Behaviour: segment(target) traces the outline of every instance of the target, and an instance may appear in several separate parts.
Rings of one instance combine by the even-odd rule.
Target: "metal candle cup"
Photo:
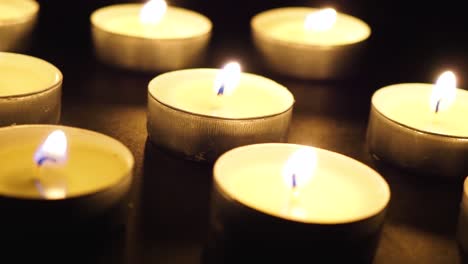
[[[309,33],[304,27],[306,16],[320,9],[301,7],[287,7],[265,11],[255,16],[251,21],[251,26],[254,42],[256,47],[264,59],[265,65],[278,73],[303,79],[337,79],[350,74],[358,59],[365,40],[370,36],[371,30],[366,23],[354,17],[345,14],[337,13],[335,25],[327,32]],[[329,34],[326,38],[324,34]]]
[[[48,123],[55,124],[60,120],[61,104],[61,98],[62,74],[56,67],[49,63],[40,59],[34,57],[13,53],[0,52],[0,126],[16,124]]]
[[[218,69],[191,69],[171,72],[158,76],[149,83],[148,104],[148,135],[152,142],[171,151],[182,155],[186,158],[198,161],[213,161],[220,155],[230,149],[243,145],[265,142],[282,142],[286,140],[291,119],[294,99],[291,93],[283,86],[269,79],[257,75],[242,73],[238,87],[234,93],[224,99],[211,92],[215,78],[219,71]]]
[[[373,94],[367,134],[367,140],[370,151],[377,159],[420,173],[451,178],[458,178],[468,174],[468,166],[467,162],[468,152],[468,131],[462,120],[468,115],[468,110],[465,106],[468,102],[468,91],[456,89],[457,98],[451,109],[445,113],[434,113],[429,108],[429,100],[433,84],[415,83],[386,86]]]
[[[39,10],[39,5],[36,1],[30,0],[4,0],[0,2],[0,51],[21,51],[27,48],[31,33],[36,23],[37,17]]]
[[[124,200],[130,188],[133,171],[134,161],[132,154],[123,144],[112,138],[96,132],[71,127],[47,125],[20,125],[16,126],[0,128],[0,144],[2,148],[0,155],[0,160],[9,160],[0,167],[0,208],[3,212],[1,220],[2,234],[8,233],[14,236],[21,234],[56,232],[69,232],[120,206]],[[33,156],[37,149],[51,132],[59,129],[64,132],[68,140],[68,159],[65,164],[56,164],[52,161],[39,165],[35,163]],[[42,191],[52,194],[57,191],[44,185],[39,189],[37,183],[38,179],[49,181],[53,177],[59,177],[65,184],[63,191],[65,195],[58,197],[44,196]]]
[[[202,15],[186,9],[175,7],[168,7],[166,13],[158,26],[140,25],[139,14],[143,4],[120,4],[101,8],[91,14],[92,33],[96,56],[102,61],[108,64],[139,71],[168,71],[195,66],[203,59],[211,34],[212,25],[210,20]]]
[[[213,168],[214,180],[211,207],[211,226],[216,246],[227,254],[226,258],[243,256],[248,258],[252,255],[263,257],[295,259],[310,255],[317,259],[324,258],[330,260],[337,257],[347,258],[351,257],[361,264],[373,258],[390,197],[390,191],[386,182],[379,174],[363,164],[340,154],[320,149],[308,147],[316,152],[316,168],[313,172],[309,183],[296,193],[293,186],[288,186],[283,179],[282,168],[292,154],[306,146],[270,143],[245,146],[228,151],[217,160]],[[295,203],[295,207],[285,207]]]

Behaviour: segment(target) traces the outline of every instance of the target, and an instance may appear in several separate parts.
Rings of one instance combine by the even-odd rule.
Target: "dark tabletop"
[[[462,181],[449,181],[406,172],[385,164],[377,164],[368,152],[365,139],[371,94],[380,87],[399,82],[433,82],[439,73],[446,69],[452,69],[457,73],[460,87],[468,87],[468,44],[466,14],[460,3],[454,0],[441,2],[392,0],[322,1],[298,1],[215,0],[189,1],[177,0],[172,4],[196,10],[210,17],[214,25],[214,29],[208,57],[201,66],[218,68],[231,58],[239,59],[245,71],[263,75],[284,84],[294,94],[296,101],[288,142],[310,145],[341,153],[363,162],[379,171],[390,184],[392,195],[383,232],[374,263],[461,263],[455,236],[457,219],[462,189]],[[102,64],[94,58],[90,37],[89,16],[96,8],[123,1],[99,0],[66,1],[62,0],[43,0],[32,47],[27,53],[47,60],[57,66],[64,74],[62,124],[99,131],[116,138],[129,147],[136,159],[136,167],[128,205],[125,227],[95,246],[70,249],[69,259],[83,259],[85,263],[200,263],[209,228],[209,204],[211,184],[211,165],[182,160],[150,144],[147,139],[146,124],[147,83],[159,73],[140,73],[118,69]],[[342,80],[297,80],[275,74],[264,68],[251,42],[249,24],[250,18],[258,12],[275,7],[299,5],[321,6],[329,3],[340,11],[359,17],[369,23],[373,31],[356,75]],[[42,258],[50,258],[50,252],[43,252]]]

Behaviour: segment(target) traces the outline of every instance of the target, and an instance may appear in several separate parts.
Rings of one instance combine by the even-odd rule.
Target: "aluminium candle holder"
[[[390,189],[385,180],[376,172],[363,164],[342,155],[317,148],[317,170],[324,169],[315,177],[330,176],[325,174],[341,173],[352,178],[354,185],[368,184],[370,196],[361,196],[361,200],[358,204],[361,211],[352,211],[349,215],[343,214],[339,217],[330,213],[334,211],[321,211],[329,216],[318,215],[303,219],[297,219],[274,210],[271,204],[264,208],[255,201],[249,201],[239,193],[251,192],[252,195],[282,195],[280,190],[255,191],[241,184],[235,177],[242,177],[246,184],[259,184],[257,180],[247,181],[254,177],[251,173],[266,174],[260,178],[275,181],[272,177],[281,176],[281,161],[284,155],[294,148],[299,149],[293,144],[277,144],[271,143],[245,146],[234,149],[222,155],[216,162],[213,169],[213,184],[211,196],[210,228],[211,234],[205,254],[210,263],[241,263],[247,260],[270,261],[280,260],[285,261],[302,261],[309,258],[320,263],[339,263],[351,259],[358,263],[371,263],[377,247],[390,198]],[[346,191],[334,195],[346,201]],[[279,169],[277,174],[267,168],[271,166]],[[306,190],[302,189],[298,195],[304,194]],[[367,199],[374,201],[365,205]],[[348,177],[343,177],[342,180],[348,181]],[[313,203],[309,196],[308,203]],[[258,185],[258,188],[269,188]],[[314,177],[310,184],[314,184]],[[327,184],[321,187],[327,188]],[[276,186],[265,184],[270,187]]]
[[[26,50],[29,46],[31,35],[36,24],[39,11],[39,5],[36,1],[30,0],[5,0],[0,4],[8,6],[13,10],[17,10],[21,15],[11,17],[4,20],[0,19],[0,51],[13,51],[17,52]]]
[[[19,125],[0,128],[0,145],[11,162],[0,169],[0,209],[3,213],[0,222],[2,239],[19,240],[27,238],[41,240],[48,236],[72,234],[78,236],[83,232],[99,232],[107,228],[117,227],[125,222],[126,198],[131,186],[134,163],[134,159],[131,153],[123,144],[112,138],[96,132],[77,128],[53,125]],[[32,192],[35,186],[33,179],[39,175],[30,175],[39,172],[38,168],[34,167],[32,155],[34,151],[45,137],[53,131],[59,129],[67,135],[70,159],[74,159],[62,173],[69,173],[63,176],[69,185],[66,196],[59,198],[48,198]],[[82,161],[83,155],[100,155],[99,160],[106,160],[106,168],[94,169],[83,169],[92,158]],[[94,180],[87,173],[97,173],[101,173],[99,180]],[[54,167],[41,173],[49,173],[61,167]],[[78,179],[72,177],[84,177],[89,179],[80,183]],[[110,163],[114,164],[116,169],[109,169]],[[77,166],[73,162],[83,163]],[[83,170],[78,173],[71,170]]]
[[[13,53],[0,52],[0,68],[5,69],[0,75],[4,84],[0,93],[0,126],[4,126],[18,124],[55,124],[59,122],[61,113],[61,93],[63,77],[61,72],[53,65],[41,59],[25,55]]]
[[[374,157],[378,160],[392,164],[405,169],[423,174],[438,176],[450,179],[456,179],[468,175],[468,138],[436,134],[416,129],[402,124],[388,118],[378,111],[374,104],[371,107],[367,133],[367,141],[369,150]]]
[[[254,88],[262,92],[250,100],[250,110],[257,110],[261,108],[261,103],[271,94],[271,101],[263,102],[263,106],[269,109],[261,112],[252,113],[248,111],[241,116],[228,116],[245,106],[244,101],[237,102],[235,106],[230,108],[227,116],[198,112],[183,105],[182,100],[200,101],[211,102],[204,97],[192,99],[194,93],[203,94],[209,96],[211,87],[218,71],[217,69],[187,69],[163,74],[156,77],[149,84],[147,120],[147,127],[149,139],[156,145],[172,152],[189,160],[211,162],[228,150],[239,146],[257,143],[270,142],[285,142],[287,138],[293,110],[294,99],[292,94],[283,86],[267,78],[252,74],[242,73],[238,90],[249,91]],[[186,90],[188,94],[184,94],[176,98],[176,90]],[[217,99],[215,94],[213,99]]]
[[[268,28],[271,28],[283,21],[293,21],[300,17],[305,18],[308,13],[319,10],[314,8],[294,7],[285,7],[265,11],[254,16],[251,21],[251,27],[254,44],[263,59],[265,66],[277,73],[301,79],[339,79],[351,75],[353,72],[365,47],[365,41],[369,36],[371,31],[368,25],[358,19],[345,14],[338,14],[349,20],[355,21],[363,27],[367,33],[363,34],[362,39],[357,41],[338,45],[321,45],[285,39],[280,39],[271,35]]]
[[[161,38],[148,36],[136,36],[124,34],[107,29],[104,25],[107,20],[114,19],[115,16],[125,16],[131,14],[136,14],[143,5],[139,4],[120,4],[102,8],[97,10],[91,15],[92,37],[94,45],[95,53],[98,59],[107,64],[123,68],[137,71],[154,72],[161,72],[192,67],[200,64],[205,57],[207,46],[211,37],[211,33],[212,25],[209,19],[192,11],[183,8],[169,7],[168,11],[173,10],[186,13],[196,17],[205,25],[206,29],[186,37],[175,37]]]

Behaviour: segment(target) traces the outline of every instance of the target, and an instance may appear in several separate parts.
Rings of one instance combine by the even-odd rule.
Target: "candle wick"
[[[296,174],[292,174],[292,188],[295,189],[297,187]]]
[[[57,160],[53,158],[45,156],[37,160],[37,163],[38,167],[42,166],[46,161],[57,162]]]
[[[439,110],[441,100],[440,98],[437,102],[435,109],[435,113],[437,114]]]
[[[34,179],[34,184],[37,190],[42,197],[45,197],[45,192],[43,187],[39,179]]]
[[[220,96],[224,94],[224,84],[222,84],[218,90],[218,91],[217,95]]]

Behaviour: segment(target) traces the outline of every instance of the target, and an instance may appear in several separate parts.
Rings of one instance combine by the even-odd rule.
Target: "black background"
[[[392,83],[409,82],[433,82],[439,73],[449,68],[457,73],[460,88],[466,86],[468,70],[468,44],[466,12],[461,1],[450,0],[446,1],[363,0],[347,1],[212,0],[194,1],[173,0],[171,4],[199,11],[213,20],[214,29],[208,58],[202,66],[217,68],[230,59],[239,59],[245,71],[261,74],[287,86],[295,94],[296,102],[289,142],[312,145],[341,153],[361,161],[378,170],[389,182],[392,192],[392,197],[381,241],[374,263],[461,263],[455,233],[463,180],[448,181],[405,172],[387,165],[375,163],[368,152],[365,137],[371,95],[378,88]],[[66,1],[62,0],[42,0],[39,21],[36,28],[32,48],[26,53],[45,59],[57,66],[64,74],[62,124],[95,130],[117,138],[130,148],[136,159],[136,165],[125,229],[106,236],[100,244],[86,247],[87,241],[80,241],[81,245],[68,248],[66,261],[78,260],[87,263],[200,263],[209,228],[209,199],[211,184],[211,165],[181,160],[152,146],[146,139],[146,113],[147,83],[159,73],[140,73],[117,69],[102,64],[95,59],[91,42],[89,17],[94,9],[123,1],[97,0]],[[252,16],[261,11],[276,7],[295,6],[332,6],[341,11],[361,18],[371,26],[372,32],[358,74],[354,77],[342,80],[303,81],[277,75],[264,68],[251,42],[249,23]],[[40,259],[53,259],[56,252],[52,248],[41,251]]]

